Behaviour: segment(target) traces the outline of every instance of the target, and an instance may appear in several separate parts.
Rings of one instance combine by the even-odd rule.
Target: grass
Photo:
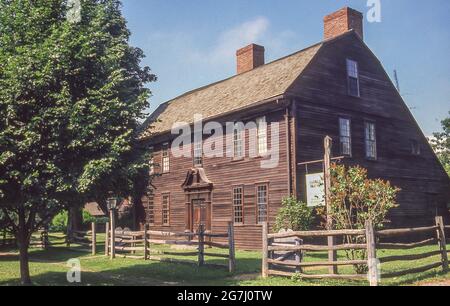
[[[189,285],[229,286],[233,285],[244,286],[359,286],[369,285],[366,281],[308,281],[285,278],[273,277],[266,279],[260,278],[261,257],[259,252],[253,252],[237,251],[237,272],[233,275],[228,273],[226,269],[205,267],[198,267],[194,265],[169,263],[118,258],[112,261],[107,258],[101,253],[97,256],[91,256],[88,251],[82,252],[80,247],[77,251],[63,247],[55,247],[46,251],[35,249],[30,251],[30,271],[34,285],[70,285],[65,278],[68,270],[67,263],[69,259],[76,258],[80,260],[82,272],[81,278],[83,286],[96,285],[112,286],[119,285],[133,286],[138,285],[152,285],[163,286],[178,285],[182,286]],[[16,250],[10,250],[0,254],[0,286],[19,285],[19,264]],[[443,273],[441,269],[436,269],[428,272],[390,279],[382,280],[382,285],[398,286],[445,281],[450,282],[450,273]],[[396,271],[420,266],[439,261],[440,257],[438,256],[423,260],[408,262],[400,262],[382,265],[382,271]],[[305,261],[316,261],[325,259],[327,254],[315,253],[306,255]],[[406,254],[412,251],[387,251],[378,253],[378,257]],[[224,264],[228,262],[223,259],[207,259],[207,263]],[[434,250],[437,247],[424,247],[413,251],[416,253]],[[353,273],[352,267],[339,268],[340,273],[344,274]],[[313,269],[307,273],[324,273],[327,271]],[[165,251],[165,247],[157,246],[151,246],[155,250]],[[193,257],[171,256],[175,258],[197,260]],[[224,250],[211,249],[207,252],[224,253]],[[100,235],[99,244],[99,250],[103,251],[102,238]],[[345,254],[339,252],[338,256],[343,259]]]

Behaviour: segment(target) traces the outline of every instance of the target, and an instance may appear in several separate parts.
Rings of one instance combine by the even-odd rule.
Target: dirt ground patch
[[[450,280],[438,280],[434,282],[427,282],[419,283],[418,286],[433,287],[445,287],[450,286]]]

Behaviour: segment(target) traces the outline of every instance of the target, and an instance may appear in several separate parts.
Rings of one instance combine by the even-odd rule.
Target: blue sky
[[[345,6],[350,6],[364,13],[368,13],[367,0],[208,0],[123,0],[123,11],[132,34],[132,44],[143,49],[147,57],[143,64],[150,66],[159,79],[149,86],[153,93],[149,112],[154,110],[158,105],[185,92],[231,76],[235,74],[235,50],[253,42],[266,46],[266,62],[292,53],[320,41],[323,36],[323,17]],[[440,121],[450,112],[450,0],[417,1],[413,0],[381,0],[382,23],[370,23],[365,19],[365,41],[382,62],[388,73],[392,76],[394,69],[398,70],[402,95],[427,136],[440,129]]]

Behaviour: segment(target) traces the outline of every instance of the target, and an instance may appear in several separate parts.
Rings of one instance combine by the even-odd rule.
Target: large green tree
[[[450,117],[449,117],[442,121],[442,125],[443,131],[439,133],[434,133],[434,138],[431,143],[440,160],[448,174],[450,177]],[[450,116],[450,111],[449,114]]]
[[[149,90],[145,88],[145,84],[155,80],[148,67],[141,68],[142,51],[129,45],[130,34],[120,10],[120,2],[115,0],[82,0],[80,13],[73,11],[73,4],[78,5],[77,1],[55,0],[0,0],[0,207],[9,230],[15,234],[19,244],[21,277],[22,284],[31,284],[28,265],[28,248],[31,234],[64,208],[79,205],[88,199],[104,200],[108,191],[113,190],[120,196],[136,190],[135,184],[140,173],[146,173],[144,151],[135,138],[135,132],[144,110],[148,107]]]

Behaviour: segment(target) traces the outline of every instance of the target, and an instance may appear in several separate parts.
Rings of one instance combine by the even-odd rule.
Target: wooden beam
[[[297,237],[302,238],[317,237],[340,236],[361,236],[365,235],[365,230],[333,230],[329,231],[301,231],[281,233],[271,234],[268,235],[268,238],[284,238]]]
[[[368,220],[365,225],[366,233],[367,255],[368,258],[367,263],[369,270],[368,274],[370,286],[374,287],[378,286],[379,282],[379,278],[378,263],[376,253],[376,244],[374,230],[373,226],[372,221]]]
[[[264,221],[262,231],[262,239],[263,243],[262,250],[262,277],[266,279],[269,275],[269,269],[268,254],[269,250],[268,231],[268,223]]]
[[[444,223],[442,215],[438,217],[436,217],[437,235],[437,239],[439,240],[439,246],[442,253],[441,257],[442,261],[442,267],[444,272],[447,272],[449,269],[449,265],[447,252],[446,245],[446,239]]]

